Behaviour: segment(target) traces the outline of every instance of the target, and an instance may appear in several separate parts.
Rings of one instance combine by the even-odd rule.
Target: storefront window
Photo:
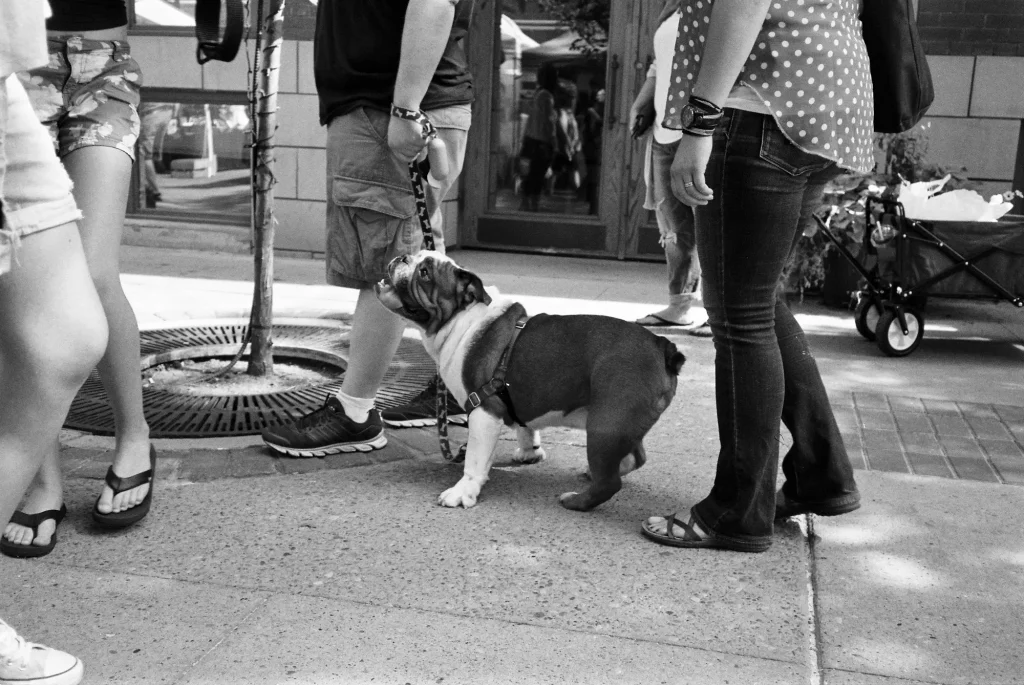
[[[573,31],[560,29],[555,21],[531,21],[529,27],[523,28],[507,16],[503,16],[501,35],[502,57],[495,82],[497,108],[495,133],[492,142],[492,178],[491,208],[496,209],[594,215],[598,213],[601,166],[602,135],[604,128],[606,52],[605,47],[590,45]]]
[[[144,102],[140,108],[142,123],[138,159],[141,166],[140,183],[140,209],[171,213],[192,218],[203,216],[233,223],[248,224],[250,219],[249,140],[250,118],[245,104],[226,104],[166,102]]]

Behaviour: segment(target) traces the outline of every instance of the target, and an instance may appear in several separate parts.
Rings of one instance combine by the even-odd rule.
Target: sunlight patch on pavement
[[[131,274],[124,274],[121,279],[127,295],[137,313],[150,313],[173,306],[175,310],[214,309],[230,304],[248,303],[254,288],[251,281]],[[522,303],[530,314],[601,314],[627,320],[634,320],[663,308],[666,303],[611,301],[565,297],[529,296],[506,292],[499,295]],[[312,285],[276,282],[274,286],[275,311],[287,315],[290,308],[316,305],[350,313],[354,308],[359,290],[328,285]],[[700,307],[693,307],[690,311],[699,318],[706,319],[706,311]],[[497,289],[488,288],[494,295]]]
[[[879,552],[866,552],[866,561],[871,579],[881,584],[908,590],[932,590],[939,587],[948,587],[952,584],[941,574],[925,567],[918,561]]]
[[[991,552],[990,557],[995,560],[1020,567],[1024,567],[1024,549],[1016,550],[997,549]]]
[[[891,635],[876,639],[851,637],[842,646],[843,652],[867,664],[871,664],[872,670],[883,673],[892,672],[899,674],[927,673],[934,665],[935,657],[926,650],[911,644],[897,642]],[[842,617],[837,617],[836,622],[842,624]]]

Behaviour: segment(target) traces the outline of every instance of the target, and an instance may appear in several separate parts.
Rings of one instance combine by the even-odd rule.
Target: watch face
[[[687,104],[681,109],[681,128],[688,128],[693,124],[695,117],[695,111],[691,105]]]

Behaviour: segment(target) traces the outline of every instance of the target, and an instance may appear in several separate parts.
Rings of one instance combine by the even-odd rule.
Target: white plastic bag
[[[1013,205],[1004,201],[1001,195],[993,195],[990,201],[986,202],[982,196],[973,190],[959,189],[942,193],[941,190],[951,177],[948,175],[941,180],[911,183],[905,182],[901,184],[898,200],[903,205],[907,218],[930,221],[967,221],[994,222],[1012,209]]]

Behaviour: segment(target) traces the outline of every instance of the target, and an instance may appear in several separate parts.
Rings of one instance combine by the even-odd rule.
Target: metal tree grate
[[[204,395],[185,394],[157,386],[143,386],[144,412],[153,438],[218,437],[258,434],[261,429],[288,422],[322,406],[325,398],[341,387],[343,376],[301,388],[260,394]],[[242,324],[223,324],[141,332],[142,369],[175,360],[203,357],[232,357],[244,337],[246,326]],[[347,365],[349,325],[341,324],[330,326],[302,325],[276,325],[273,332],[275,359],[311,359],[345,369]],[[403,404],[418,393],[436,373],[436,367],[417,340],[403,339],[377,395],[377,406],[387,408]],[[93,370],[74,400],[65,423],[65,427],[101,435],[114,435],[114,416],[97,373]]]

